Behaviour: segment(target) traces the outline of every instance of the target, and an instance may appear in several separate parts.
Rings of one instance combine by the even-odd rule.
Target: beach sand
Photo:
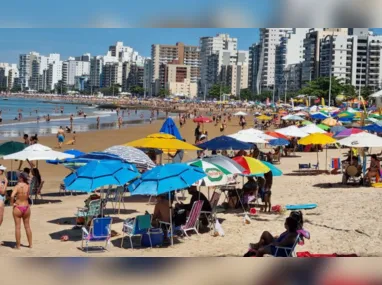
[[[298,246],[297,251],[309,251],[313,253],[355,253],[362,256],[382,256],[382,229],[380,220],[381,214],[382,189],[346,186],[340,185],[341,175],[312,175],[300,176],[296,174],[298,163],[316,163],[316,153],[297,153],[297,157],[282,158],[279,166],[285,175],[274,179],[272,191],[272,205],[315,203],[319,205],[315,210],[304,211],[305,227],[311,234],[311,239],[305,241],[305,246]],[[14,225],[11,207],[6,207],[4,221],[0,229],[0,241],[4,243],[0,248],[0,256],[89,256],[80,250],[81,243],[81,230],[72,230],[75,222],[74,215],[78,207],[82,207],[87,195],[66,196],[58,195],[59,185],[69,171],[62,166],[56,166],[40,162],[39,166],[44,182],[45,180],[43,202],[32,206],[31,226],[33,233],[33,249],[22,247],[20,251],[12,249],[15,240],[14,233]],[[243,224],[243,211],[238,211],[234,213],[218,214],[225,232],[225,237],[214,237],[209,233],[178,239],[173,247],[130,249],[128,237],[124,243],[124,248],[120,249],[121,236],[113,237],[108,252],[92,254],[90,256],[176,256],[180,257],[203,256],[241,256],[247,251],[249,243],[256,242],[263,231],[267,230],[277,236],[284,231],[283,225],[288,213],[281,215],[259,213],[253,217],[250,224]],[[157,121],[150,125],[128,126],[120,130],[104,130],[77,134],[77,144],[73,146],[64,145],[63,150],[74,148],[83,151],[101,151],[113,145],[120,145],[158,131],[163,121]],[[143,213],[147,210],[152,213],[154,205],[147,205],[148,197],[126,197],[125,202],[126,210],[121,210],[121,214],[110,213],[113,218],[112,229],[121,234],[123,220]],[[189,119],[186,124],[180,131],[187,141],[193,143],[195,124]],[[207,123],[204,128],[208,131],[210,138],[220,135],[218,127]],[[225,133],[230,134],[240,130],[235,117],[228,125]],[[56,147],[56,137],[40,137],[40,143],[52,147]],[[346,150],[328,150],[328,163],[331,157],[339,157]],[[325,168],[325,153],[319,153],[321,168]],[[196,157],[194,152],[186,152],[185,159]],[[27,245],[25,232],[22,227],[22,244]],[[69,235],[69,241],[61,242],[60,237],[65,234]],[[10,161],[0,161],[9,168]],[[136,237],[135,244],[139,243],[139,237]],[[14,167],[19,163],[13,163]]]

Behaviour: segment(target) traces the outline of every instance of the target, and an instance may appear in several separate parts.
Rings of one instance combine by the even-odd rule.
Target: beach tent
[[[252,145],[248,143],[243,142],[234,138],[227,136],[220,136],[198,145],[198,147],[203,148],[201,149],[216,150],[247,150],[252,148]]]
[[[174,136],[179,140],[183,140],[182,136],[181,136],[179,131],[173,119],[169,117],[169,118],[166,119],[161,128],[159,132],[164,133],[166,133]]]
[[[308,136],[308,134],[298,128],[299,127],[294,126],[290,126],[288,127],[275,130],[276,133],[279,133],[285,136],[290,137],[303,137]]]
[[[69,158],[74,158],[74,155],[61,152],[55,151],[48,147],[40,144],[35,144],[30,146],[19,152],[14,153],[3,157],[4,160],[21,160],[23,161],[28,160],[32,161],[37,160],[61,160]]]

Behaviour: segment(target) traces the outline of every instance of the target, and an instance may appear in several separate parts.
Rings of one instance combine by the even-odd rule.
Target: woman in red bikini
[[[20,173],[17,184],[14,189],[11,196],[11,204],[13,207],[13,215],[15,223],[16,249],[20,249],[21,229],[21,219],[23,222],[29,244],[29,248],[32,248],[32,234],[30,226],[30,219],[31,213],[29,201],[28,202],[30,188],[28,182],[28,176],[24,173]]]

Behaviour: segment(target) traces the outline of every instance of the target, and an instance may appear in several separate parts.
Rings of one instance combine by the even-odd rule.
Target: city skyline
[[[219,33],[226,33],[238,39],[238,49],[243,50],[247,50],[251,44],[258,41],[259,37],[259,29],[236,29],[214,28],[197,28],[193,29],[185,28],[181,28],[171,29],[166,28],[162,29],[0,29],[0,62],[17,63],[19,54],[27,53],[31,51],[35,51],[41,54],[59,53],[64,60],[71,56],[78,56],[88,52],[93,56],[106,54],[109,46],[114,44],[118,41],[122,41],[125,45],[133,48],[143,56],[151,57],[151,44],[174,44],[177,42],[182,42],[187,45],[199,45],[199,41],[200,37],[209,36],[214,36]]]

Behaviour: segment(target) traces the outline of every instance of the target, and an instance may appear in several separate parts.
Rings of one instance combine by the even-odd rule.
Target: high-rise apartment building
[[[161,66],[165,69],[164,76],[165,88],[170,91],[171,94],[175,95],[179,95],[191,98],[196,97],[197,93],[197,83],[191,81],[191,65],[180,64],[179,62],[175,62],[171,63]]]
[[[76,82],[75,78],[79,76],[90,75],[90,61],[86,61],[76,60],[76,58],[78,59],[82,59],[82,58],[86,59],[89,57],[83,58],[85,57],[75,57],[77,58],[70,57],[67,61],[63,62],[63,75],[62,79],[64,84],[67,86],[74,86]]]
[[[143,81],[144,95],[147,95],[152,96],[153,94],[152,86],[151,82],[152,78],[152,62],[151,58],[147,58],[145,59],[144,68],[144,76]]]
[[[111,56],[115,57],[121,62],[133,62],[143,66],[144,63],[144,57],[140,55],[139,54],[139,53],[132,48],[128,46],[124,46],[123,42],[117,42],[116,44],[109,47],[109,50],[111,54]]]
[[[6,90],[10,90],[14,87],[15,81],[19,76],[18,67],[17,69],[17,64],[1,63],[0,64],[0,89]]]
[[[102,85],[104,87],[110,87],[118,84],[122,86],[123,82],[123,76],[122,78],[123,72],[123,64],[120,62],[107,62],[103,65],[102,72],[102,80],[103,78]]]
[[[237,38],[232,38],[227,34],[218,34],[214,37],[201,37],[200,40],[200,86],[199,95],[207,96],[209,88],[216,82],[216,76],[219,71],[215,70],[216,65],[212,62],[217,60],[215,55],[220,51],[237,51],[238,42]]]
[[[55,90],[57,82],[58,84],[62,79],[62,69],[63,63],[60,59],[59,61],[59,55],[58,58],[57,58],[48,64],[47,75],[47,85],[45,89],[48,91]]]
[[[90,63],[90,77],[89,82],[90,80],[90,86],[91,92],[92,92],[97,89],[103,87],[102,84],[102,77],[103,61],[103,57],[101,56],[95,56],[91,58]]]
[[[181,43],[176,43],[176,45],[171,45],[153,44],[151,49],[152,71],[152,82],[154,85],[154,93],[158,94],[160,89],[157,88],[163,88],[162,84],[159,83],[161,76],[163,79],[163,74],[159,74],[163,69],[161,65],[176,61],[182,64],[189,66],[191,71],[190,78],[191,82],[196,83],[200,76],[200,52],[199,47],[195,46],[188,46]]]

